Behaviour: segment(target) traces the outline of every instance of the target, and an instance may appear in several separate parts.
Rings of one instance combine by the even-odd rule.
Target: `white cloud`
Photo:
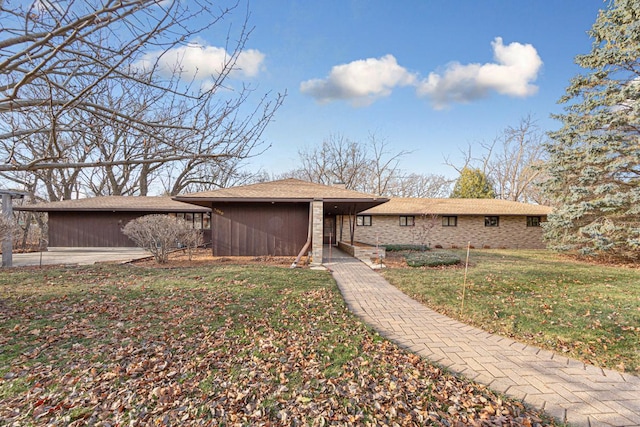
[[[533,84],[543,63],[536,50],[532,45],[514,42],[504,46],[502,38],[498,37],[492,42],[495,63],[477,64],[464,65],[456,62],[450,64],[442,74],[432,72],[417,85],[417,92],[419,96],[428,96],[436,109],[443,109],[453,102],[459,102],[464,103],[486,97],[493,91],[503,95],[525,97],[537,93],[538,88]]]
[[[300,91],[315,98],[319,103],[326,103],[337,100],[346,100],[357,106],[369,105],[379,98],[389,96],[397,86],[415,86],[417,95],[430,98],[435,109],[443,109],[455,102],[466,103],[489,96],[492,91],[507,96],[526,97],[537,93],[538,88],[534,83],[543,64],[536,50],[531,44],[523,44],[516,42],[504,45],[501,37],[496,37],[492,43],[494,54],[494,62],[482,64],[461,64],[455,61],[448,65],[442,73],[432,72],[423,79],[398,64],[394,56],[389,54],[379,58],[370,58],[340,65],[334,66],[326,78],[306,80],[300,84]]]
[[[168,77],[177,71],[185,79],[206,80],[217,77],[225,68],[230,66],[229,62],[232,58],[222,47],[206,46],[196,43],[191,43],[186,46],[177,47],[166,52],[151,52],[146,54],[137,66],[148,70],[157,65],[159,71]],[[235,78],[255,77],[263,68],[265,55],[257,50],[250,49],[240,52],[230,73],[230,77]]]
[[[338,65],[333,67],[327,78],[323,79],[314,79],[302,82],[300,86],[300,91],[315,98],[319,103],[325,103],[337,100],[348,100],[355,106],[369,105],[377,99],[391,94],[393,88],[415,84],[416,76],[400,66],[393,55],[386,55],[380,58],[370,58],[363,60],[359,60],[346,64]]]

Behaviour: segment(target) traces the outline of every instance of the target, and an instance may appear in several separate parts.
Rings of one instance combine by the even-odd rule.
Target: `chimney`
[[[335,181],[332,186],[337,188],[346,189],[346,184],[344,182],[340,181]]]

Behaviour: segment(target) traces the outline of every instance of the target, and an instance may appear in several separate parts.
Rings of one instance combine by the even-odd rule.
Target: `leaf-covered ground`
[[[554,425],[550,420],[514,401],[506,399],[481,386],[451,375],[379,337],[350,314],[328,272],[238,265],[159,269],[143,267],[106,265],[80,268],[13,269],[0,274],[0,425],[102,426],[173,425],[239,426],[310,425],[442,425],[446,426],[489,425]]]

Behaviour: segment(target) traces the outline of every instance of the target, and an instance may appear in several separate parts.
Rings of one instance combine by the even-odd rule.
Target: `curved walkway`
[[[380,275],[358,260],[333,248],[331,259],[324,263],[332,272],[349,308],[382,335],[409,350],[470,379],[543,410],[548,414],[574,426],[640,426],[640,377],[599,368],[544,350],[485,332],[434,312],[409,297],[390,284]]]

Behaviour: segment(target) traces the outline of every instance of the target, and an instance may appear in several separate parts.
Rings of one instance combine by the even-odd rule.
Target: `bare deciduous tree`
[[[489,152],[493,154],[489,162],[489,175],[493,181],[498,198],[508,200],[524,202],[540,202],[536,181],[540,176],[540,167],[544,159],[544,152],[543,145],[545,137],[531,117],[527,115],[516,127],[508,127],[504,132],[501,138],[495,141]]]
[[[343,183],[348,189],[358,189],[365,179],[369,160],[365,145],[349,139],[341,135],[334,134],[325,139],[320,147],[300,149],[298,152],[302,166],[298,169],[285,173],[288,176],[326,185],[331,185],[337,182]]]
[[[445,198],[450,195],[452,186],[452,180],[442,175],[432,174],[421,174],[412,173],[405,175],[400,175],[394,178],[390,184],[385,195],[393,197],[424,198]]]
[[[281,177],[292,177],[327,185],[331,185],[337,182],[344,183],[346,188],[367,193],[396,197],[440,197],[448,194],[451,182],[441,176],[434,175],[404,174],[400,167],[401,159],[411,152],[405,151],[392,152],[387,141],[370,134],[367,143],[361,143],[336,134],[324,140],[320,148],[299,150],[302,167],[285,173]]]
[[[369,140],[369,148],[372,154],[371,158],[368,165],[368,177],[363,186],[363,191],[374,194],[383,195],[389,194],[393,183],[397,178],[400,172],[399,166],[401,158],[411,153],[405,150],[394,153],[389,150],[387,141],[383,139],[379,139],[374,135],[370,133]]]
[[[445,159],[446,163],[460,173],[466,168],[476,169],[485,174],[495,187],[496,198],[513,201],[543,203],[537,184],[540,179],[540,167],[544,160],[544,153],[543,144],[546,138],[530,115],[520,120],[517,126],[509,126],[497,137],[490,143],[480,143],[482,153],[480,157],[473,157],[470,145],[464,153],[464,165],[456,165]]]
[[[0,172],[5,179],[23,180],[22,172],[33,174],[28,183],[52,183],[46,190],[50,201],[68,197],[81,186],[94,194],[147,194],[151,182],[169,162],[191,169],[207,164],[213,167],[255,155],[260,145],[262,132],[283,100],[284,95],[264,96],[250,109],[246,104],[254,89],[246,86],[236,89],[225,83],[230,74],[238,70],[238,61],[251,31],[245,14],[237,33],[227,35],[224,61],[212,75],[198,76],[188,72],[177,49],[201,49],[188,43],[239,10],[238,3],[212,5],[208,2],[172,0],[163,1],[151,0],[41,0],[29,3],[7,1],[0,4],[0,19],[4,23],[0,36],[0,150],[3,154],[0,165]],[[177,60],[167,69],[167,58],[174,56]]]
[[[438,224],[439,216],[436,214],[422,214],[418,216],[416,226],[415,237],[418,241],[423,250],[430,247],[431,243],[429,239],[432,231]]]

